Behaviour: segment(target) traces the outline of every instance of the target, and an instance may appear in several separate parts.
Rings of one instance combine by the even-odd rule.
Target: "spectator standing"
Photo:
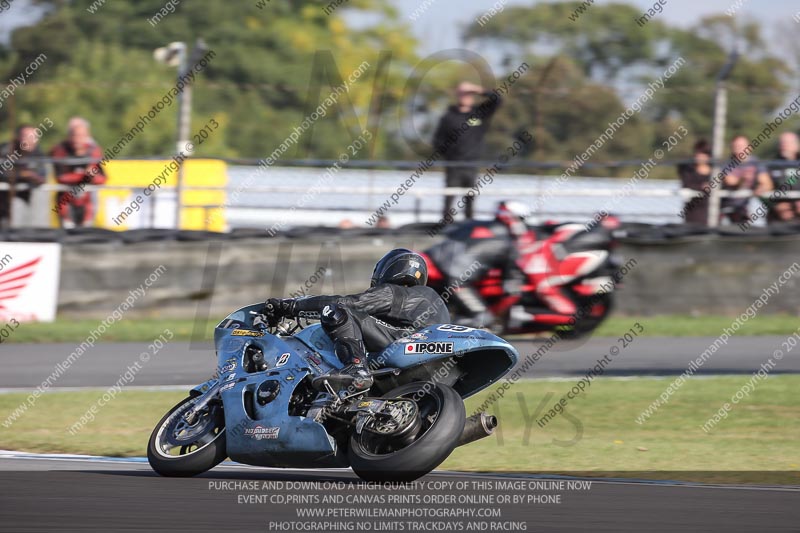
[[[800,190],[800,139],[796,133],[786,132],[779,136],[779,152],[776,159],[784,163],[773,163],[766,165],[771,180],[773,189],[778,189],[788,192],[796,192]],[[771,199],[768,202],[768,222],[785,222],[800,219],[800,200],[783,198],[775,200]]]
[[[750,144],[748,138],[742,135],[736,135],[731,142],[731,158],[738,164],[724,176],[723,190],[735,191],[750,190],[754,195],[762,196],[772,190],[771,180],[765,166],[755,157],[749,154]],[[723,215],[727,215],[731,223],[738,224],[749,220],[748,205],[751,197],[743,198],[723,198],[721,206]]]
[[[433,139],[433,146],[447,162],[464,163],[458,166],[448,166],[445,170],[446,186],[469,188],[475,186],[477,177],[477,167],[469,163],[480,159],[484,145],[484,139],[489,127],[491,119],[501,103],[500,97],[478,85],[466,81],[460,83],[456,89],[457,104],[450,106],[440,120]],[[464,218],[469,219],[473,218],[473,196],[466,196]],[[453,218],[450,210],[454,196],[446,195],[444,205],[444,219]],[[478,96],[485,98],[480,104],[475,104]]]
[[[9,226],[10,220],[12,203],[16,197],[26,204],[30,203],[31,190],[45,182],[47,171],[45,163],[41,161],[31,161],[31,157],[40,157],[44,156],[39,147],[39,139],[35,127],[25,124],[17,128],[15,138],[11,141],[0,145],[0,157],[2,161],[0,180],[6,183],[13,184],[13,188],[0,190],[0,227]],[[20,189],[16,187],[20,185],[24,185]]]
[[[702,139],[696,142],[693,149],[693,163],[683,163],[678,166],[678,173],[683,188],[698,191],[703,191],[705,187],[709,185],[712,171],[711,163],[711,146],[706,140]],[[685,222],[691,224],[706,226],[708,222],[709,199],[707,195],[691,198],[686,201]]]
[[[56,204],[60,222],[62,227],[67,228],[90,225],[94,215],[94,206],[92,194],[84,190],[86,185],[99,185],[105,183],[107,179],[99,163],[85,162],[55,162],[56,181],[60,184],[72,186],[72,190],[59,192],[56,199]],[[83,158],[91,160],[98,160],[102,158],[102,150],[92,137],[89,122],[80,117],[73,117],[68,124],[68,138],[52,149],[51,156],[55,158]]]

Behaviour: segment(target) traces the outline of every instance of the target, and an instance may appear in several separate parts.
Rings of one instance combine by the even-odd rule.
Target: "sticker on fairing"
[[[475,331],[475,328],[468,327],[459,325],[449,324],[438,326],[437,331],[464,332],[468,332]]]
[[[258,425],[252,428],[245,428],[244,435],[259,440],[274,440],[279,438],[280,427],[266,427]]]
[[[287,352],[280,355],[276,362],[276,367],[280,367],[284,365],[288,362],[289,359],[291,354]]]
[[[237,362],[236,358],[233,358],[226,360],[225,365],[220,368],[219,374],[224,374],[235,370],[237,366]]]
[[[265,333],[260,331],[249,330],[243,329],[234,329],[231,334],[233,336],[240,336],[259,337],[263,337]]]
[[[405,354],[449,354],[453,353],[454,342],[417,342],[407,344],[404,351]]]

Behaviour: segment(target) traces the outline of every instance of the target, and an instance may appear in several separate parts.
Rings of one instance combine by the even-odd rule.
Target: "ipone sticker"
[[[416,342],[407,344],[405,348],[405,354],[449,354],[453,353],[454,342]]]

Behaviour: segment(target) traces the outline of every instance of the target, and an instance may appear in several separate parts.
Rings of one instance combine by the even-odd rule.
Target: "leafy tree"
[[[392,50],[382,112],[388,115],[401,92],[405,72],[415,60],[413,39],[397,21],[397,14],[385,0],[352,0],[329,15],[322,10],[329,2],[265,2],[260,10],[254,0],[234,0],[226,2],[181,2],[175,11],[152,23],[164,0],[144,0],[137,2],[107,2],[91,13],[92,0],[41,0],[46,13],[36,24],[14,30],[9,49],[0,50],[0,64],[10,77],[20,72],[42,52],[48,59],[18,95],[16,105],[27,121],[50,115],[62,127],[67,117],[81,113],[91,119],[97,139],[106,146],[114,143],[175,84],[176,69],[155,63],[152,50],[175,40],[190,43],[201,37],[216,54],[194,84],[193,129],[201,129],[213,116],[222,126],[199,149],[197,155],[264,157],[273,151],[303,119],[308,108],[318,104],[305,102],[311,86],[322,85],[322,97],[330,93],[329,79],[311,79],[321,71],[313,66],[316,50],[329,50],[339,74],[345,78],[366,60],[370,65],[333,112],[318,121],[301,150],[288,153],[283,157],[336,157],[342,149],[342,139],[365,126],[373,94],[373,83],[381,50]],[[165,110],[125,149],[124,156],[163,154],[173,151],[177,105]],[[343,16],[347,9],[380,15],[381,23],[364,28],[349,28]],[[381,155],[388,140],[378,135],[377,154]],[[342,115],[346,99],[355,113]],[[51,133],[46,142],[53,142],[63,131]],[[2,108],[0,118],[8,118],[7,108]]]
[[[527,124],[538,124],[537,150],[530,156],[539,159],[571,159],[601,134],[607,124],[642,94],[649,83],[661,77],[666,67],[682,56],[686,62],[638,115],[616,133],[614,139],[592,158],[596,161],[639,158],[647,159],[675,129],[683,125],[693,134],[668,155],[673,158],[689,157],[694,139],[711,135],[716,75],[725,63],[732,47],[736,46],[742,55],[729,81],[729,137],[736,131],[754,138],[787,99],[789,69],[784,61],[769,51],[758,23],[751,21],[740,22],[723,15],[707,17],[688,29],[670,27],[657,18],[640,27],[635,20],[642,14],[639,7],[617,3],[594,5],[574,21],[570,19],[580,1],[509,7],[483,26],[475,23],[465,29],[464,38],[469,43],[508,50],[513,57],[537,57],[537,72],[555,56],[559,60],[544,81],[537,83],[535,72],[520,82],[535,97],[515,99],[497,119],[507,133]],[[674,176],[673,170],[665,169],[653,175]],[[493,135],[494,146],[502,144]],[[770,147],[761,151],[770,156]]]

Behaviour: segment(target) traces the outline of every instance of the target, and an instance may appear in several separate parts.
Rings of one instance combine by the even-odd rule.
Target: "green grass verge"
[[[676,470],[687,472],[678,479],[731,482],[765,480],[800,485],[800,429],[795,422],[800,416],[800,396],[794,392],[800,384],[800,376],[788,375],[772,376],[758,383],[755,391],[734,407],[730,414],[707,434],[701,426],[750,379],[750,375],[696,378],[686,383],[643,425],[634,421],[667,387],[674,378],[595,379],[586,393],[568,401],[565,411],[569,416],[558,416],[541,428],[536,423],[578,380],[553,381],[539,380],[522,383],[510,389],[502,400],[488,411],[496,413],[502,424],[496,436],[459,449],[443,466],[458,470],[578,472],[603,472],[603,476],[616,472],[634,472],[647,478],[674,479]],[[466,402],[469,414],[484,400],[481,395]],[[537,414],[540,404],[549,393],[553,394]],[[776,475],[765,476],[770,470]]]
[[[800,412],[800,376],[778,375],[757,383],[756,389],[707,435],[700,426],[749,380],[749,376],[695,378],[685,384],[645,425],[636,424],[635,419],[668,385],[672,379],[627,379],[597,378],[586,392],[567,403],[568,417],[558,416],[542,429],[532,420],[540,403],[549,393],[548,408],[576,383],[572,380],[558,381],[535,380],[516,383],[489,411],[497,414],[502,424],[494,436],[457,449],[442,468],[472,471],[583,472],[589,475],[616,473],[667,479],[681,478],[705,481],[764,481],[764,472],[773,472],[770,482],[800,484],[800,428],[797,423]],[[103,393],[99,391],[46,393],[8,429],[0,425],[0,449],[128,456],[144,456],[149,433],[163,414],[186,394],[179,391],[124,391],[98,412],[97,418],[74,436],[66,431]],[[0,423],[25,400],[26,393],[0,394]],[[487,396],[486,391],[467,401],[467,413],[471,413]]]
[[[716,337],[722,334],[723,330],[730,327],[737,317],[717,316],[688,316],[663,315],[659,316],[635,317],[611,316],[592,334],[598,336],[618,337],[628,331],[635,322],[640,322],[644,328],[643,336],[683,337],[704,336]],[[800,324],[800,317],[789,315],[778,315],[757,315],[743,324],[737,331],[735,335],[746,336],[777,335],[789,335],[797,331]]]
[[[694,336],[719,336],[725,327],[729,327],[734,319],[722,316],[704,316],[700,317],[680,316],[625,317],[612,316],[594,332],[593,336],[616,337],[628,331],[634,322],[640,322],[645,329],[641,336],[689,337]],[[175,334],[175,340],[189,340],[196,330],[203,340],[212,340],[213,330],[218,320],[196,326],[191,319],[143,319],[119,321],[108,328],[101,338],[101,342],[149,342],[168,328]],[[53,323],[45,324],[40,323],[24,324],[12,332],[4,342],[12,343],[81,342],[98,326],[101,320],[72,320],[60,319]],[[786,315],[762,315],[749,320],[737,331],[736,335],[788,335],[795,332],[800,324],[800,317]]]
[[[175,336],[173,340],[190,340],[196,330],[200,336],[200,340],[213,340],[213,329],[220,320],[214,320],[206,324],[200,323],[196,326],[192,319],[145,319],[125,320],[113,323],[100,338],[99,342],[149,342],[163,333],[166,328],[170,329]],[[24,323],[11,333],[5,342],[12,343],[40,343],[69,342],[80,343],[88,337],[91,331],[96,329],[103,319],[91,320],[86,319],[76,320],[59,319],[52,323]]]

